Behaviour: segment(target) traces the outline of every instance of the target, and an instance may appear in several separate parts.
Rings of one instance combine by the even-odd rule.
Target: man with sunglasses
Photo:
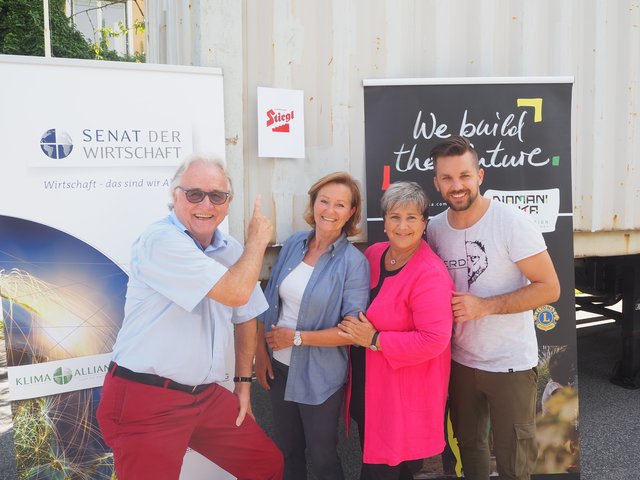
[[[260,200],[256,199],[244,251],[238,242],[217,228],[226,217],[233,197],[231,181],[222,161],[193,154],[179,167],[171,183],[171,211],[167,217],[151,225],[133,245],[123,324],[113,349],[113,358],[106,376],[97,416],[105,441],[113,449],[115,469],[119,479],[178,479],[187,447],[193,449],[241,479],[281,479],[283,467],[282,454],[256,423],[251,413],[250,388],[256,341],[256,316],[267,309],[267,303],[257,283],[264,252],[272,236],[273,226],[260,212]],[[234,393],[218,384],[232,376],[225,370],[225,357],[235,340]]]

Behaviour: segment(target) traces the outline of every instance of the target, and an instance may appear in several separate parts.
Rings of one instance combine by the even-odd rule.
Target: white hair
[[[219,156],[199,153],[194,153],[187,156],[175,172],[170,184],[169,191],[170,197],[171,199],[168,205],[169,209],[173,211],[173,192],[179,185],[183,174],[191,165],[196,164],[212,165],[220,169],[226,178],[229,186],[229,191],[230,197],[233,197],[233,184],[225,163]]]

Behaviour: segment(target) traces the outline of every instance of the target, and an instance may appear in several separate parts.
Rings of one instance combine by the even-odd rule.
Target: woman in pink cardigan
[[[450,367],[450,341],[452,329],[451,293],[454,285],[442,260],[435,255],[423,238],[427,223],[429,200],[422,188],[415,182],[398,182],[391,185],[382,197],[381,204],[385,229],[389,241],[372,245],[365,253],[370,265],[370,306],[365,314],[360,313],[359,318],[347,317],[340,324],[341,334],[362,348],[351,347],[352,375],[351,415],[358,425],[363,455],[361,480],[412,479],[411,472],[418,471],[424,458],[441,453],[445,447],[444,418]]]

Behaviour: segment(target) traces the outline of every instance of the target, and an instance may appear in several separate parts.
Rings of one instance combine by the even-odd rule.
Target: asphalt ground
[[[629,390],[610,384],[609,379],[612,370],[619,357],[621,340],[619,327],[608,325],[578,330],[578,363],[580,410],[581,480],[627,480],[640,479],[640,390]],[[4,344],[0,348],[0,454],[0,480],[17,480],[14,455],[13,440],[4,353]],[[360,464],[360,452],[357,440],[356,430],[347,441],[342,434],[339,448],[347,480],[357,480]],[[273,431],[267,394],[256,384],[254,390],[254,412],[267,432]]]
[[[640,389],[630,390],[612,384],[609,380],[616,362],[620,357],[621,345],[620,328],[611,324],[606,326],[582,329],[578,330],[578,373],[580,410],[579,423],[581,450],[581,478],[585,480],[625,480],[640,479]]]

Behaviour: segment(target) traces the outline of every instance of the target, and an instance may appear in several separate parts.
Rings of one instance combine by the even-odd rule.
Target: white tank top
[[[306,287],[313,272],[314,268],[302,261],[284,278],[279,287],[279,295],[282,302],[277,325],[296,330],[301,301]],[[273,358],[286,365],[290,365],[290,360],[293,346],[273,352]]]

